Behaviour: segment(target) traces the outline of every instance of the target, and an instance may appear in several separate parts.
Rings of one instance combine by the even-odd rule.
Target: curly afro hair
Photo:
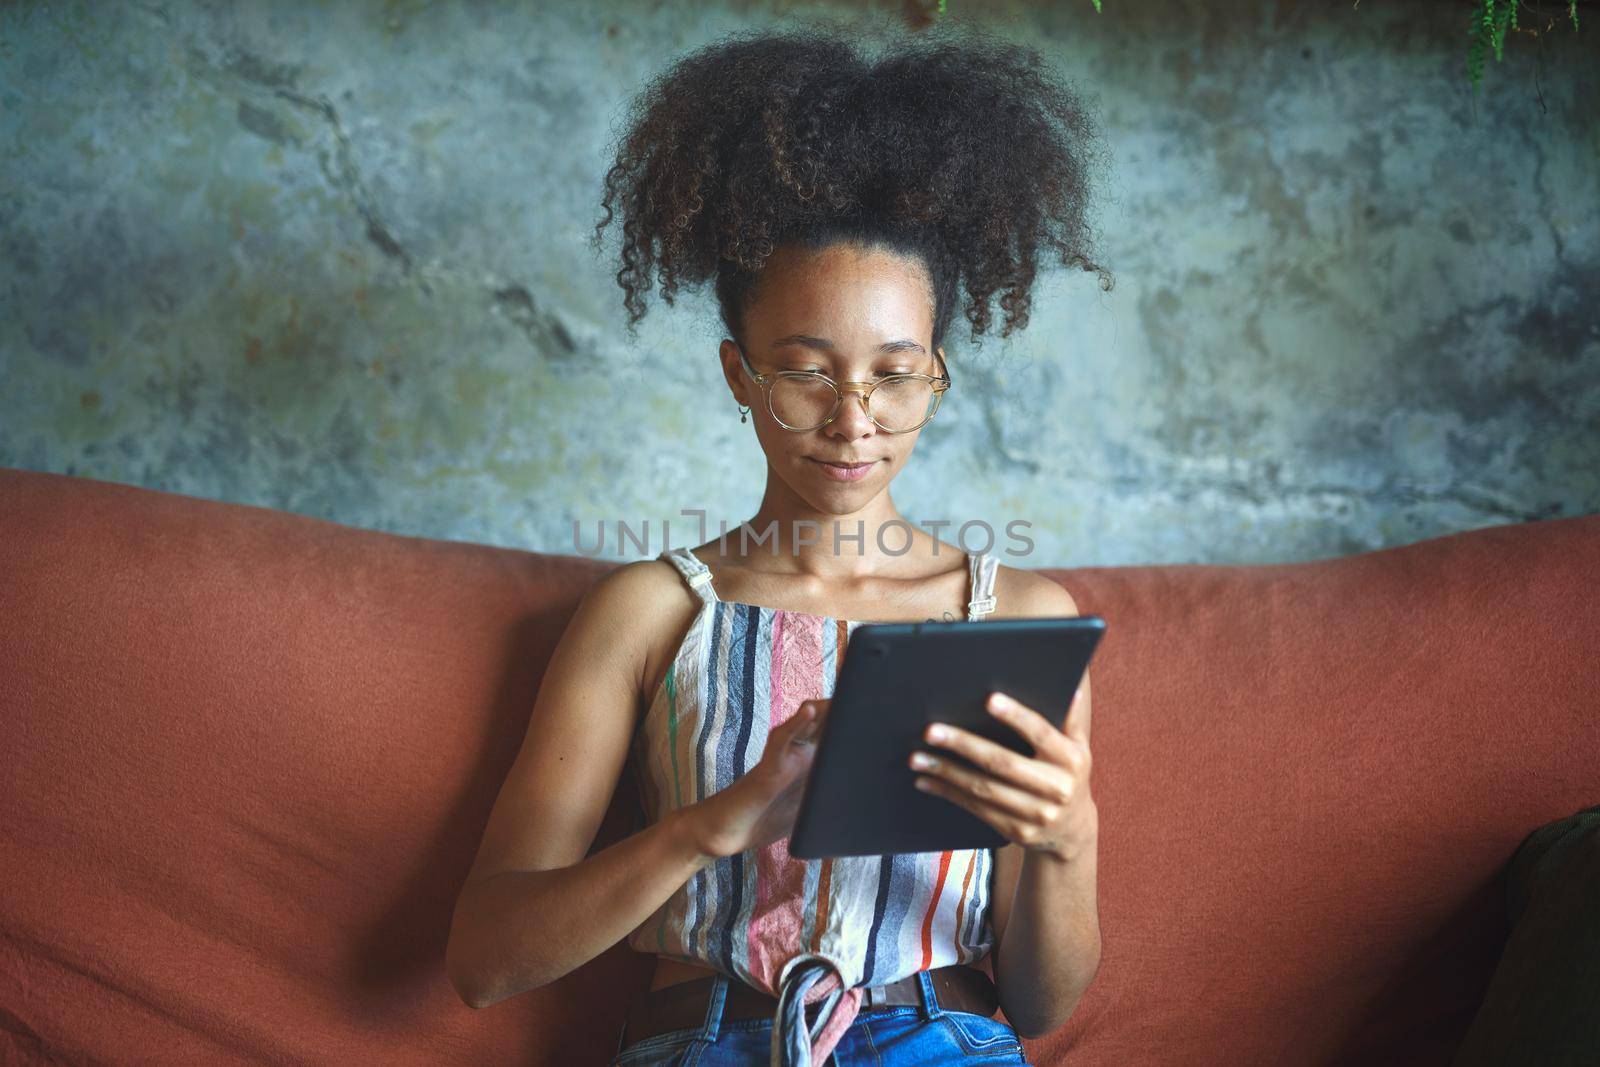
[[[1064,264],[1099,273],[1102,290],[1111,289],[1111,274],[1089,258],[1085,211],[1090,169],[1102,155],[1095,124],[1073,91],[1054,80],[1036,51],[968,29],[961,37],[939,28],[918,39],[900,39],[875,60],[862,57],[844,34],[811,28],[728,36],[688,55],[654,78],[636,97],[605,182],[604,217],[595,225],[594,245],[620,205],[623,240],[618,278],[633,333],[656,270],[668,305],[681,283],[714,282],[723,322],[733,338],[743,340],[743,314],[768,256],[789,241],[817,250],[840,241],[920,258],[934,287],[934,345],[941,344],[964,285],[974,341],[991,326],[990,299],[997,293],[1006,317],[1002,338],[1027,325],[1041,249],[1056,251]]]

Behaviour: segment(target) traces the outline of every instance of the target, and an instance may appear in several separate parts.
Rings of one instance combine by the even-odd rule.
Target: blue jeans
[[[877,1008],[859,1013],[826,1061],[826,1067],[894,1067],[898,1065],[985,1064],[1027,1065],[1020,1038],[1013,1028],[995,1018],[941,1008],[927,970],[918,972],[922,1003]],[[746,1067],[769,1064],[772,1035],[772,1018],[724,1020],[722,1010],[729,983],[727,975],[716,974],[702,1025],[663,1033],[622,1046],[626,1031],[619,1032],[619,1046],[611,1067],[629,1067],[646,1064],[661,1067]]]

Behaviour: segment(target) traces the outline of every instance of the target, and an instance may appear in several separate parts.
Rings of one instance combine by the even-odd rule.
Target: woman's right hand
[[[682,811],[692,839],[704,855],[719,858],[762,847],[792,833],[804,786],[830,702],[827,698],[803,702],[794,714],[770,732],[759,763],[727,787]]]

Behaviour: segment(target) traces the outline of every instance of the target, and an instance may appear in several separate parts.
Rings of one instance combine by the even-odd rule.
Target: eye
[[[880,378],[895,375],[918,373],[915,369],[907,367],[872,372],[872,378]],[[827,369],[819,367],[785,367],[781,370],[788,372],[828,374]]]

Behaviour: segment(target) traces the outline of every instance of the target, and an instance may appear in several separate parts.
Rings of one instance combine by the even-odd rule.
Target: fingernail
[[[927,728],[926,736],[931,741],[943,741],[946,737],[946,732],[944,728],[938,725],[932,725]]]

